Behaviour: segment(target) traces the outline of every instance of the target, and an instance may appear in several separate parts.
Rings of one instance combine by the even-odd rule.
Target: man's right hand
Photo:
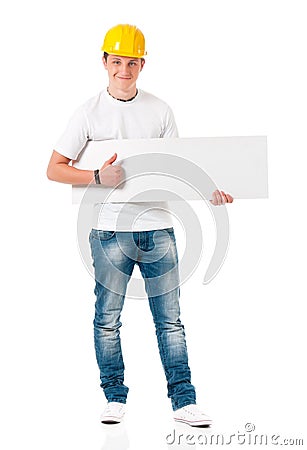
[[[117,157],[117,153],[113,153],[115,154],[105,162],[102,167],[99,171],[100,180],[102,185],[110,187],[113,187],[119,184],[123,177],[123,170],[121,166],[119,165],[112,166],[113,162],[116,161]]]

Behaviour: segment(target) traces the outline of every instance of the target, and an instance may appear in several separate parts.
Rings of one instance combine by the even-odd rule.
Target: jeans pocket
[[[167,231],[169,235],[174,242],[176,242],[175,236],[174,229],[172,226],[171,228],[167,228],[163,230],[166,231]]]
[[[102,230],[92,229],[90,235],[90,240],[91,238],[96,239],[102,241],[107,241],[111,239],[115,236],[115,231]]]
[[[170,235],[174,235],[174,229],[172,226],[171,228],[167,228],[163,229],[163,231],[167,231]]]

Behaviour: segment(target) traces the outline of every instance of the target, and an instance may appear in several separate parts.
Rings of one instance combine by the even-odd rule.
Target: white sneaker
[[[212,419],[208,416],[203,413],[198,407],[198,406],[194,404],[190,404],[174,411],[174,420],[180,422],[185,423],[191,426],[197,427],[198,426],[210,426],[212,423]]]
[[[108,403],[104,411],[101,416],[101,422],[106,424],[110,424],[119,423],[121,422],[124,416],[125,412],[125,405],[124,403],[116,402],[108,402]]]

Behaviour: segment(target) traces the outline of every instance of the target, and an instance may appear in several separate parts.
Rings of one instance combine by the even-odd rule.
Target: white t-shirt
[[[96,96],[90,99],[78,108],[71,118],[63,134],[55,145],[55,151],[72,160],[76,159],[88,140],[131,139],[154,138],[167,138],[178,137],[178,132],[172,111],[166,103],[158,98],[144,91],[139,89],[137,95],[133,100],[126,102],[116,100],[108,94],[106,88]],[[93,218],[93,228],[104,230],[129,231],[142,231],[168,228],[173,226],[172,218],[166,202],[150,202],[138,203],[110,203],[94,205]],[[106,154],[105,161],[113,155]],[[119,215],[122,208],[123,209],[118,222]]]

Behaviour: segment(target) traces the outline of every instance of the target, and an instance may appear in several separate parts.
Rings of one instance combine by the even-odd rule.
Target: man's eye
[[[117,64],[116,65],[120,64],[120,61],[113,61],[113,64]]]
[[[130,62],[129,65],[131,66],[135,66],[137,64],[134,62]]]

